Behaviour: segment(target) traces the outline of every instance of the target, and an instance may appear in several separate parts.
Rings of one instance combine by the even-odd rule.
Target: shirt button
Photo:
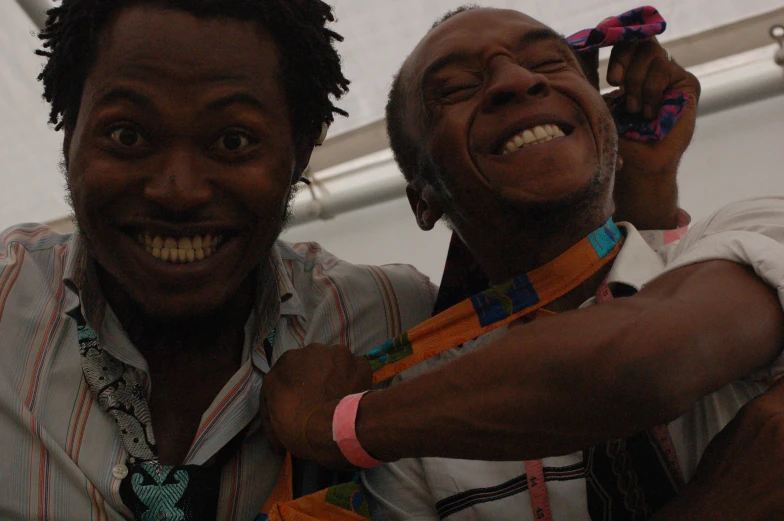
[[[112,473],[115,478],[119,480],[122,480],[127,477],[128,473],[128,468],[122,464],[115,465],[112,470]]]

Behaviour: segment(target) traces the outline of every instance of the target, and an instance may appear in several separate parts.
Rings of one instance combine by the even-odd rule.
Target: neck
[[[584,219],[581,224],[562,230],[553,230],[545,226],[534,226],[524,229],[508,229],[498,233],[472,233],[474,230],[460,230],[460,235],[494,285],[499,284],[514,277],[533,270],[553,260],[583,239],[590,233],[601,226],[607,220],[603,218]]]
[[[581,224],[561,230],[554,230],[544,226],[533,226],[524,229],[510,230],[506,234],[468,233],[461,236],[493,284],[501,283],[540,267],[552,261],[582,240],[590,233],[603,225],[606,219],[598,217],[594,219],[583,219]],[[595,294],[613,263],[608,263],[576,288],[547,306],[551,311],[560,312],[576,308]]]
[[[151,366],[177,364],[185,360],[198,364],[200,360],[209,359],[215,363],[236,365],[240,361],[244,339],[244,328],[255,301],[255,275],[251,274],[241,286],[238,292],[220,307],[207,315],[196,317],[174,317],[162,318],[146,312],[133,302],[125,290],[116,283],[113,278],[98,268],[101,287],[107,302],[119,320],[131,341],[140,351]]]

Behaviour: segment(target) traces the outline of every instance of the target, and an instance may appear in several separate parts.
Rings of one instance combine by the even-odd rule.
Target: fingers
[[[666,52],[654,38],[616,45],[613,49],[610,60],[607,79],[609,84],[621,87],[626,96],[626,111],[633,114],[642,113],[643,118],[654,119],[659,113],[664,92],[671,87],[673,67],[678,67],[668,59]]]
[[[611,85],[621,87],[625,73],[631,62],[636,49],[636,41],[629,43],[622,43],[615,45],[612,49],[611,55],[608,67],[607,82]]]
[[[359,392],[370,389],[372,387],[373,377],[373,372],[370,361],[361,355],[360,357],[357,357],[357,368],[360,382],[363,388]]]
[[[663,97],[670,84],[671,80],[668,67],[665,58],[657,57],[651,61],[647,76],[642,85],[640,98],[642,105],[642,114],[645,119],[654,119],[660,113]]]
[[[267,439],[273,452],[278,455],[282,455],[285,454],[286,450],[275,433],[270,416],[266,401],[262,395],[260,402],[260,416],[262,424],[262,431]]]

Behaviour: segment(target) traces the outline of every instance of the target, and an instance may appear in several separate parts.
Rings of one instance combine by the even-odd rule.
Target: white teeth
[[[137,243],[155,258],[172,263],[189,263],[203,260],[213,254],[223,242],[223,236],[212,237],[212,235],[174,238],[147,233],[136,235]]]
[[[556,125],[552,124],[546,124],[524,130],[511,138],[504,146],[502,150],[503,155],[511,154],[519,149],[547,142],[555,138],[565,137],[565,133]]]

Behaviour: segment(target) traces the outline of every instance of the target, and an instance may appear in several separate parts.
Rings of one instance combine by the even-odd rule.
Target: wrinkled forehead
[[[533,18],[518,11],[506,9],[480,8],[459,13],[444,21],[429,32],[419,43],[407,59],[402,70],[407,79],[417,83],[423,73],[436,62],[448,59],[452,56],[479,54],[492,47],[501,45],[508,46],[516,45],[528,35],[535,35],[540,38],[549,35],[557,45],[563,44],[560,36],[546,25]]]

